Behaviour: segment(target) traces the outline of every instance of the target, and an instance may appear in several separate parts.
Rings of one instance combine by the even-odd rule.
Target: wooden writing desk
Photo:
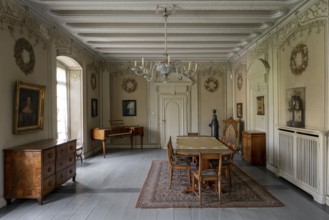
[[[131,150],[133,147],[133,136],[140,136],[141,140],[141,150],[143,147],[143,142],[144,128],[141,126],[124,126],[122,120],[113,120],[111,121],[110,122],[110,128],[95,128],[91,130],[91,138],[93,142],[92,144],[93,151],[94,149],[94,144],[95,140],[97,140],[102,142],[103,153],[103,157],[105,158],[106,152],[106,143],[105,143],[107,139],[117,138],[130,137]]]

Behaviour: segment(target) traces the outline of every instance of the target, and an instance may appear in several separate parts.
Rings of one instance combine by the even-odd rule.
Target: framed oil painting
[[[136,116],[136,100],[123,100],[122,103],[123,112],[123,116]]]
[[[258,96],[257,99],[257,115],[263,115],[265,114],[264,103],[264,96]]]
[[[98,100],[93,98],[92,100],[91,98],[91,116],[93,117],[97,117],[98,115]]]
[[[237,103],[237,118],[242,118],[243,115],[242,112],[243,114],[242,103]]]
[[[13,133],[18,134],[30,132],[43,129],[44,117],[44,112],[45,90],[45,86],[26,83],[19,81],[16,82],[15,97],[14,112]]]

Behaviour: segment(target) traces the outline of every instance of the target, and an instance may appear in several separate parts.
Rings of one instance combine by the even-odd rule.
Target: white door
[[[186,134],[187,115],[186,104],[186,100],[187,100],[185,95],[160,95],[159,103],[160,119],[160,133],[161,147],[166,149],[169,138],[171,136],[173,145],[175,148],[176,138],[177,136]]]

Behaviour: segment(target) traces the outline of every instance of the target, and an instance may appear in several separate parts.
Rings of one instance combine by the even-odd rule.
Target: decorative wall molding
[[[235,63],[240,62],[243,57],[247,55],[248,62],[252,63],[261,56],[267,53],[270,48],[280,48],[284,50],[286,45],[290,45],[291,41],[295,39],[297,34],[303,35],[304,31],[308,30],[308,34],[312,33],[314,30],[316,33],[320,33],[320,30],[327,24],[328,14],[328,0],[319,0],[311,6],[304,11],[296,15],[290,22],[286,24],[281,28],[272,31],[260,41],[255,43],[254,47],[247,50],[244,55],[241,55],[241,57],[234,60]],[[306,36],[303,37],[306,38]]]
[[[70,78],[74,80],[74,81],[78,81],[81,80],[81,70],[79,69],[69,69],[69,73],[71,74],[69,74]]]
[[[317,19],[327,18],[328,16],[328,0],[319,0],[319,1],[305,11],[299,14],[297,18],[299,23],[301,24],[305,24],[311,21],[313,21]]]
[[[29,10],[28,6],[23,6],[24,2],[17,0],[13,1],[9,0],[0,0],[0,32],[8,28],[14,38],[16,38],[15,34],[16,35],[23,35],[25,31],[28,37],[29,36],[32,40],[34,37],[35,41],[34,47],[39,42],[43,43],[43,48],[46,49],[50,43],[54,43],[56,47],[57,51],[57,55],[63,55],[68,56],[76,60],[81,65],[83,61],[94,62],[99,62],[103,60],[94,56],[96,55],[89,51],[79,42],[73,40],[65,33],[61,31],[57,30],[55,26],[47,21],[42,19],[42,17],[31,12]]]

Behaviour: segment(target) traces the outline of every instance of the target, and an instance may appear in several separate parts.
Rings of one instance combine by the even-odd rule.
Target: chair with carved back
[[[199,133],[197,132],[188,132],[188,136],[199,136]]]
[[[189,183],[191,183],[191,173],[190,160],[189,162],[188,158],[180,157],[176,157],[175,153],[174,152],[171,138],[170,136],[167,146],[167,151],[168,157],[170,164],[170,171],[169,184],[169,188],[171,188],[173,175],[174,171],[186,171]]]
[[[199,198],[199,202],[201,206],[202,202],[202,191],[203,183],[210,182],[215,182],[216,185],[217,183],[216,190],[218,194],[219,202],[220,204],[221,200],[221,183],[222,171],[221,167],[222,161],[222,154],[220,153],[199,153],[199,165],[197,170],[193,172],[192,177],[192,190],[196,193]],[[212,161],[216,160],[219,165],[218,167],[214,169],[209,166],[208,165],[211,159]],[[196,189],[195,185],[196,186],[197,184],[198,188]]]
[[[224,125],[223,126],[223,134],[221,138],[220,139],[223,143],[227,145],[229,144],[233,144],[237,147],[239,147],[240,141],[240,120],[236,120],[231,117],[225,120],[223,120]]]
[[[197,132],[188,132],[188,136],[199,136],[199,133]],[[194,156],[191,158],[192,162],[192,163],[196,164],[197,162],[197,158],[198,157]]]

